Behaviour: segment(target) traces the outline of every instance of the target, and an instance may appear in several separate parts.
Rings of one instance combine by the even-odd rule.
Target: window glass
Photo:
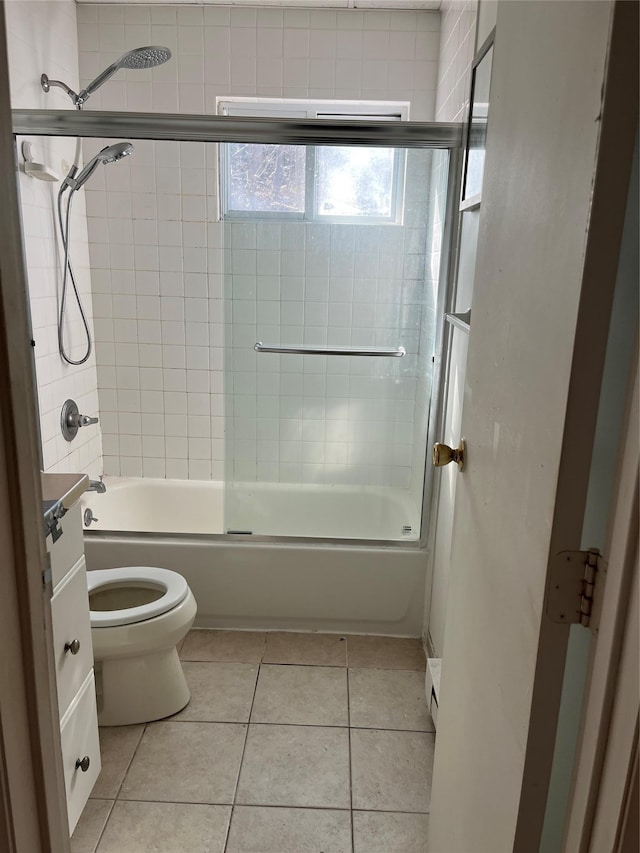
[[[227,206],[229,210],[248,212],[274,212],[303,214],[305,210],[306,151],[304,146],[228,143],[227,148],[227,167],[228,171]]]
[[[329,216],[390,218],[393,214],[394,176],[394,151],[388,148],[384,149],[357,147],[324,147],[316,149],[316,189],[315,212],[318,217]]]
[[[271,144],[227,143],[220,146],[221,162],[220,176],[224,218],[267,218],[319,220],[382,221],[395,222],[401,219],[404,176],[404,153],[387,148],[335,146],[322,147]],[[241,98],[236,101],[220,101],[218,110],[228,115],[259,115],[263,116],[388,121],[398,121],[408,116],[408,105],[377,102],[357,105],[353,102],[314,102],[295,100],[253,101]]]

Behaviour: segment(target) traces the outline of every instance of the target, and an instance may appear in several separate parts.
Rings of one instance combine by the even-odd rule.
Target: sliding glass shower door
[[[240,144],[223,145],[221,165],[225,185],[223,219],[225,328],[225,530],[230,533],[339,539],[416,540],[420,535],[428,423],[431,404],[441,246],[448,165],[448,150]]]
[[[132,140],[136,151],[102,183],[100,171],[86,191],[104,469],[112,477],[198,481],[189,492],[204,520],[194,528],[191,509],[184,532],[412,542],[421,538],[427,440],[432,397],[443,232],[450,150],[460,146],[460,128],[449,125],[249,118],[61,111],[16,111],[13,132],[29,136],[84,137],[90,151],[112,141]],[[212,493],[224,493],[221,525]]]

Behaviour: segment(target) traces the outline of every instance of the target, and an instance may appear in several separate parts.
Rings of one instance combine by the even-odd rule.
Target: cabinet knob
[[[80,649],[80,642],[78,639],[74,639],[70,642],[65,643],[64,650],[65,652],[69,652],[73,655],[77,655]]]
[[[90,758],[87,754],[82,758],[77,758],[75,765],[76,769],[80,769],[82,772],[86,772],[89,768],[90,764]]]

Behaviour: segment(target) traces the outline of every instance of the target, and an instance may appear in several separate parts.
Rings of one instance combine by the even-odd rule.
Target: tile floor
[[[425,853],[435,729],[424,700],[424,656],[418,640],[312,634],[213,631],[190,631],[180,652],[192,696],[189,706],[169,719],[150,724],[101,730],[103,769],[71,842],[73,853],[305,853]]]

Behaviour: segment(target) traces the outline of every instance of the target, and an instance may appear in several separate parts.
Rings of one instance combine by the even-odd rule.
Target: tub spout
[[[89,485],[86,491],[94,491],[100,493],[106,493],[106,485],[100,480],[95,481],[90,479]]]

